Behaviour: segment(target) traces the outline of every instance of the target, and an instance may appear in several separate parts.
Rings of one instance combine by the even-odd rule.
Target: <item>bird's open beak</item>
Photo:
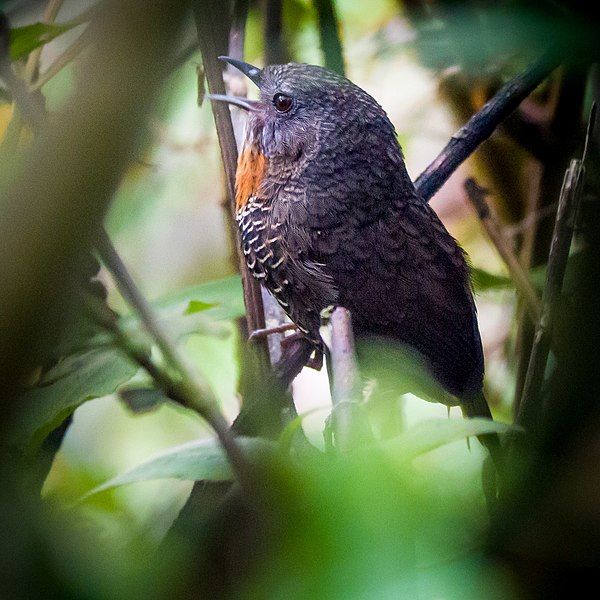
[[[241,97],[219,94],[207,94],[205,97],[211,100],[225,102],[239,107],[244,109],[248,111],[254,111],[258,110],[260,103],[256,101]]]
[[[207,98],[214,101],[222,101],[239,107],[249,111],[256,111],[260,105],[259,102],[242,97],[233,96],[218,94],[207,94]],[[239,70],[257,85],[259,85],[262,71],[259,68],[242,61],[225,56],[219,56],[219,59],[230,64]]]

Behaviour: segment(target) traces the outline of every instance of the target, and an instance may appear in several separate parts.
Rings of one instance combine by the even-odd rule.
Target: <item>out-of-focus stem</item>
[[[527,275],[512,249],[510,243],[506,238],[494,214],[485,199],[487,191],[478,185],[474,178],[468,178],[464,184],[465,191],[490,239],[507,266],[511,278],[516,288],[523,299],[533,323],[537,323],[541,314],[541,303]]]
[[[326,67],[344,76],[345,70],[342,46],[339,33],[339,25],[333,0],[315,0],[314,4],[317,14],[318,25],[321,42],[321,46],[324,56],[324,62]]]
[[[516,421],[529,429],[535,429],[542,411],[540,396],[551,342],[557,303],[561,293],[579,200],[581,195],[584,171],[582,160],[573,159],[567,171],[563,182],[547,268],[546,283],[543,295],[541,316],[537,326]]]

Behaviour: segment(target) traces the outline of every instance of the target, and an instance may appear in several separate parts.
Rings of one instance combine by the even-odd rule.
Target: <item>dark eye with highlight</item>
[[[283,113],[287,112],[291,109],[293,101],[291,97],[282,93],[277,93],[273,98],[273,103],[277,111]]]

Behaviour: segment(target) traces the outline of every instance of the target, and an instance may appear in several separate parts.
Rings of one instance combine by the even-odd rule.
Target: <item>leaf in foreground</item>
[[[88,492],[81,498],[80,502],[100,492],[131,483],[160,479],[227,481],[233,479],[233,473],[227,458],[217,439],[204,439],[185,444],[174,448],[147,461],[111,479]],[[275,444],[267,440],[257,438],[237,437],[236,441],[242,450],[250,459],[259,457],[274,451]]]
[[[12,442],[33,452],[49,433],[61,424],[75,409],[86,401],[113,393],[118,387],[133,377],[137,371],[137,366],[115,349],[111,348],[101,348],[78,353],[63,360],[46,374],[42,385],[28,390],[21,396],[20,401],[22,406],[21,417],[15,428]]]
[[[494,433],[500,434],[517,431],[519,427],[481,418],[471,419],[432,419],[419,422],[400,435],[386,443],[385,448],[397,458],[404,462],[409,461],[421,455],[445,445],[465,438]]]

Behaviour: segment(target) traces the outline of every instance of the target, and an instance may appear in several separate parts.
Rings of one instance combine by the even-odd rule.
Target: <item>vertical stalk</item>
[[[584,173],[582,161],[578,159],[573,159],[564,177],[548,262],[547,269],[546,283],[542,299],[542,312],[535,333],[529,362],[517,415],[517,422],[531,430],[538,429],[542,412],[541,399],[541,392],[550,346],[557,305],[561,293],[573,231],[575,218],[581,194]]]
[[[246,315],[245,323],[241,328],[242,344],[244,344],[242,368],[250,367],[248,378],[242,373],[242,380],[265,378],[269,370],[268,350],[266,340],[262,340],[251,348],[245,345],[249,333],[265,326],[264,313],[260,285],[248,272],[241,248],[238,230],[232,217],[235,213],[235,176],[237,164],[237,146],[229,108],[225,103],[213,102],[212,107],[224,169],[229,202],[229,210],[230,234],[237,253],[239,269],[242,277]],[[223,4],[216,0],[207,0],[203,2],[196,1],[193,6],[206,79],[210,93],[217,94],[225,94],[226,90],[222,74],[223,63],[218,60],[218,56],[227,52],[229,32],[223,30]],[[243,50],[243,42],[240,43],[241,31],[236,31],[237,35],[231,38],[235,43],[233,50],[239,52]],[[241,22],[238,15],[246,13],[237,12],[237,27]]]
[[[288,63],[289,57],[285,44],[283,33],[283,0],[264,0],[265,21],[264,26],[265,50],[265,65]]]
[[[318,25],[321,42],[321,46],[324,56],[324,63],[326,67],[342,75],[345,75],[345,69],[342,46],[339,33],[339,25],[333,0],[315,0],[314,4],[317,14]]]

